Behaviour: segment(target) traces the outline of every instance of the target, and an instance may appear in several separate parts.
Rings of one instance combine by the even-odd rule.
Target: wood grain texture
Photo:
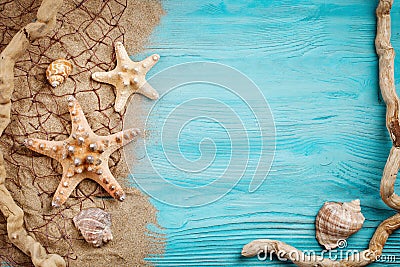
[[[158,220],[167,239],[165,255],[151,255],[148,259],[158,266],[294,266],[293,264],[274,261],[261,262],[256,259],[240,258],[240,252],[243,245],[254,239],[278,239],[303,250],[322,250],[314,237],[314,217],[325,201],[350,201],[359,197],[366,221],[362,230],[348,239],[348,249],[362,250],[366,248],[374,230],[382,220],[395,213],[380,200],[379,186],[383,168],[391,145],[384,123],[385,107],[378,93],[377,60],[374,48],[376,2],[356,0],[346,1],[233,1],[163,1],[167,13],[152,39],[152,49],[162,56],[153,73],[180,63],[200,60],[213,61],[230,65],[243,72],[257,84],[270,104],[276,125],[276,151],[273,165],[265,182],[256,192],[248,193],[248,186],[252,178],[250,170],[228,194],[216,202],[198,208],[177,208],[154,200],[153,204],[159,209]],[[204,121],[196,124],[179,141],[181,149],[172,152],[195,158],[200,155],[196,139],[207,132],[221,137],[220,129],[213,123]],[[190,179],[190,175],[183,176],[160,157],[153,163],[175,182],[188,186],[202,185],[215,178],[211,172],[199,179]],[[389,239],[383,253],[396,256],[398,262],[375,263],[369,266],[397,266],[400,260],[399,246],[400,234],[395,232]],[[392,45],[400,48],[400,2],[395,2],[392,14]],[[148,173],[138,160],[133,176],[144,176]],[[217,155],[215,170],[225,167],[224,153]],[[227,149],[228,144],[223,138],[215,144]],[[215,92],[214,98],[225,98],[224,92]],[[161,115],[171,111],[167,108],[157,109]],[[240,106],[231,101],[231,107],[241,112]],[[192,108],[200,112],[210,107],[199,106]],[[154,192],[163,191],[154,184]],[[175,105],[181,100],[177,92]],[[243,121],[247,118],[247,113],[243,111]],[[154,134],[159,129],[147,129]],[[396,72],[395,79],[399,78],[400,72]],[[197,95],[190,89],[188,94]],[[395,68],[399,65],[397,58]]]

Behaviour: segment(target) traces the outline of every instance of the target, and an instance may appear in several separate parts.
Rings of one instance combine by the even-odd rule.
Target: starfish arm
[[[157,91],[147,82],[146,82],[138,89],[137,93],[139,93],[153,100],[155,100],[159,98],[159,95]]]
[[[125,130],[108,136],[104,136],[100,137],[102,142],[105,146],[104,151],[102,155],[103,158],[107,158],[115,151],[127,144],[131,142],[137,136],[142,132],[140,130],[136,128],[132,128],[132,129]]]
[[[54,207],[59,207],[64,204],[69,197],[72,193],[74,189],[78,186],[81,181],[85,179],[85,178],[86,177],[81,174],[76,174],[71,177],[68,177],[67,172],[64,172],[60,183],[55,193],[53,198],[52,205]]]
[[[99,184],[114,198],[118,200],[123,201],[126,197],[125,193],[124,191],[110,171],[106,162],[101,165],[103,171],[101,176],[100,176],[96,179],[90,178],[94,180]]]
[[[91,75],[92,79],[98,82],[110,84],[114,86],[116,85],[117,78],[117,74],[113,69],[112,71],[106,72],[96,72]]]
[[[25,140],[25,146],[31,150],[58,160],[62,158],[62,154],[64,143],[64,141],[50,141],[32,138],[30,138]]]
[[[117,64],[123,62],[121,61],[125,61],[130,62],[131,61],[127,52],[125,48],[121,42],[116,42],[115,45],[115,51],[117,60]]]
[[[74,135],[86,134],[93,134],[93,132],[90,127],[79,103],[74,97],[70,96],[68,99],[68,107],[70,114],[72,122],[72,130],[71,137],[76,138]]]
[[[119,113],[119,112],[123,111],[125,107],[127,102],[128,102],[129,98],[131,95],[132,94],[125,90],[116,90],[116,98],[114,107],[115,111]]]
[[[157,54],[153,54],[142,61],[141,62],[142,67],[144,68],[146,73],[157,63],[160,58],[161,57]]]

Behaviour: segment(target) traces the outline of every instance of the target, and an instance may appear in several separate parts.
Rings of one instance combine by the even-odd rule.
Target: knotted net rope
[[[6,185],[19,205],[25,212],[25,221],[28,232],[34,234],[49,252],[63,256],[69,266],[78,266],[79,259],[91,248],[82,242],[78,232],[73,228],[72,219],[81,209],[91,206],[113,209],[120,204],[112,202],[97,183],[84,181],[75,191],[68,202],[59,209],[51,208],[51,200],[60,180],[62,170],[60,164],[56,161],[28,150],[23,144],[24,139],[31,137],[52,140],[65,140],[69,135],[71,126],[66,99],[68,95],[74,95],[79,101],[94,132],[99,135],[107,135],[122,130],[122,115],[115,112],[113,107],[115,98],[112,86],[97,83],[90,79],[92,73],[98,71],[107,71],[115,67],[115,56],[113,46],[116,41],[122,41],[131,55],[143,49],[146,39],[158,22],[163,9],[158,1],[95,0],[74,0],[65,2],[57,17],[57,22],[54,31],[33,43],[25,54],[15,65],[15,88],[12,98],[11,121],[0,139],[0,147],[3,151],[7,174]],[[26,24],[32,22],[41,3],[39,0],[0,0],[0,50],[3,50],[17,32]],[[6,221],[0,214],[0,267],[2,261],[13,266],[33,266],[30,259],[13,246],[7,236]],[[58,58],[65,58],[71,61],[74,67],[73,71],[65,83],[54,89],[46,82],[45,71],[49,63]],[[116,177],[126,177],[127,170],[120,150],[112,155],[109,163],[111,171]],[[142,202],[143,216],[137,221],[138,227],[145,228],[146,222],[153,220],[153,207],[135,191],[131,193]],[[146,256],[146,251],[140,248],[140,235],[132,240],[138,240],[141,259]],[[126,209],[120,207],[117,216],[129,209],[129,203]],[[110,246],[108,250],[118,250],[118,246]]]

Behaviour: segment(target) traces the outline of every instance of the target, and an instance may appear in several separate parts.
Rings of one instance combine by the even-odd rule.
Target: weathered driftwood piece
[[[62,0],[43,0],[43,1],[37,13],[37,21],[33,23],[28,24],[17,33],[0,55],[0,136],[10,121],[11,97],[14,89],[14,66],[16,61],[21,57],[28,47],[31,42],[45,35],[55,26],[57,13],[62,4]],[[2,152],[0,150],[0,210],[7,219],[7,226],[8,236],[12,243],[22,251],[31,257],[32,261],[35,266],[51,267],[56,266],[66,266],[65,262],[59,255],[47,254],[44,248],[31,236],[27,232],[24,228],[23,211],[14,201],[5,185],[6,174]]]
[[[400,228],[400,214],[396,214],[383,222],[379,225],[369,244],[369,248],[357,254],[349,254],[348,257],[340,261],[337,261],[314,254],[314,255],[305,253],[281,241],[264,239],[254,240],[243,247],[242,255],[246,257],[252,257],[257,255],[260,253],[276,253],[279,259],[290,260],[298,266],[305,267],[354,267],[365,266],[377,260],[382,253],[383,248],[388,238],[392,233],[394,231]]]
[[[383,173],[383,177],[381,181],[381,189],[380,191],[382,199],[388,206],[400,212],[400,198],[394,191],[394,185],[396,180],[400,162],[400,135],[399,112],[399,99],[396,93],[394,77],[394,62],[395,52],[390,42],[391,34],[391,27],[390,10],[394,0],[381,0],[376,12],[377,16],[377,34],[375,42],[376,50],[379,57],[379,80],[382,96],[386,104],[387,109],[386,116],[386,125],[393,143],[393,146],[391,150]]]
[[[390,11],[394,0],[380,0],[376,10],[377,22],[377,31],[375,43],[377,53],[379,57],[379,78],[381,93],[387,107],[386,120],[386,125],[393,143],[383,174],[381,182],[381,197],[386,204],[397,211],[400,211],[400,197],[394,191],[394,186],[400,165],[400,133],[399,110],[399,99],[396,93],[394,78],[394,60],[395,52],[390,42],[391,34],[391,24]],[[400,214],[397,214],[384,221],[379,225],[370,241],[369,248],[355,255],[351,255],[347,258],[340,261],[336,261],[329,259],[305,254],[301,251],[283,242],[265,239],[255,240],[244,246],[241,254],[246,257],[252,257],[262,253],[275,253],[279,259],[289,260],[302,267],[312,267],[316,266],[323,267],[350,266],[354,267],[365,266],[379,259],[386,241],[392,232],[400,228]]]

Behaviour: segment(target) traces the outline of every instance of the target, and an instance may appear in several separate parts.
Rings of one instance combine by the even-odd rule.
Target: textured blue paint
[[[347,201],[360,198],[366,221],[363,229],[348,240],[349,249],[364,249],[378,224],[395,212],[388,209],[380,199],[379,186],[381,175],[390,147],[390,143],[384,123],[385,106],[378,100],[377,60],[374,49],[376,1],[355,0],[343,1],[302,0],[264,1],[241,1],[237,0],[217,1],[188,1],[162,1],[167,12],[153,36],[151,49],[163,56],[151,74],[176,64],[202,60],[218,62],[233,66],[247,75],[259,86],[269,102],[275,119],[277,148],[274,162],[268,178],[256,192],[248,193],[248,186],[252,177],[249,171],[231,192],[215,203],[195,208],[177,208],[152,200],[159,211],[158,220],[163,229],[154,229],[166,235],[166,250],[164,255],[154,255],[148,259],[158,266],[210,266],[214,265],[233,266],[294,266],[276,261],[264,262],[239,257],[242,246],[251,240],[260,238],[279,239],[302,249],[321,250],[314,237],[314,217],[324,201]],[[187,159],[194,160],[201,156],[198,144],[202,136],[214,139],[216,146],[227,150],[224,131],[215,124],[200,119],[182,132],[179,149]],[[164,176],[183,186],[200,186],[212,181],[214,168],[204,174],[202,179],[174,175],[166,162]],[[393,12],[393,44],[400,52],[400,2],[396,1]],[[383,253],[397,255],[396,267],[400,261],[400,233],[395,233],[389,240]],[[177,103],[183,99],[197,96],[195,90],[175,93]],[[215,168],[226,163],[225,153],[217,153]],[[138,160],[133,175],[146,175],[146,171]],[[399,58],[396,62],[396,81],[400,77]],[[160,108],[157,114],[162,117],[170,110]],[[230,104],[240,112],[240,105]],[[386,266],[391,264],[376,264],[370,266]],[[216,98],[225,96],[216,92]],[[206,94],[214,94],[205,88]],[[175,192],[162,192],[169,195]]]

